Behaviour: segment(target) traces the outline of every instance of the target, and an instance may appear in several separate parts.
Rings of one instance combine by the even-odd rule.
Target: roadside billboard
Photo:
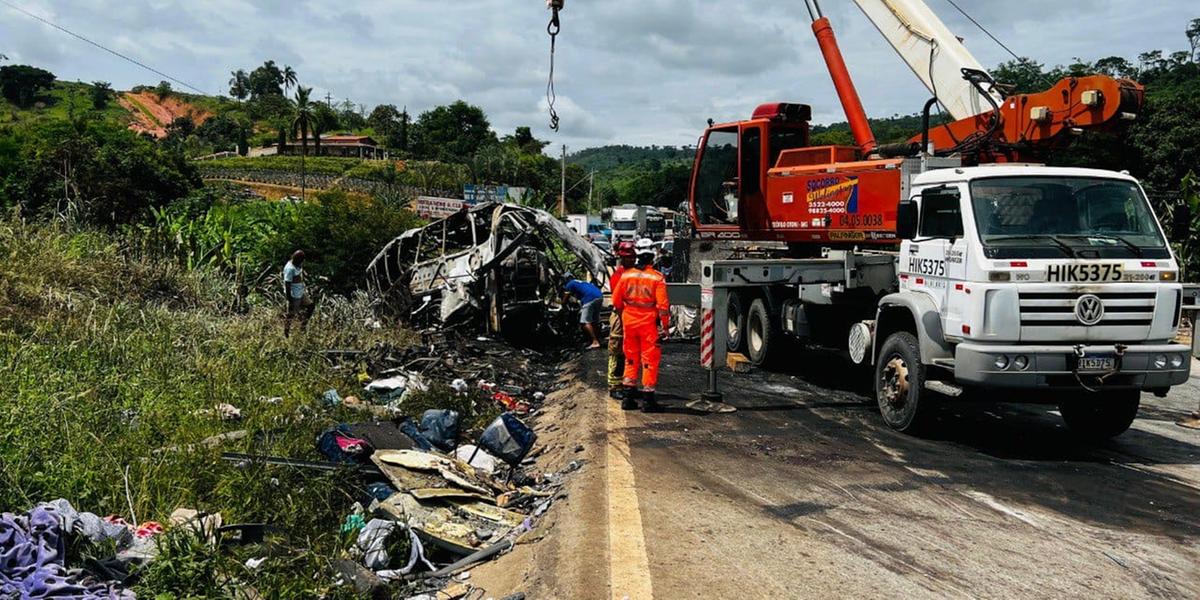
[[[466,201],[472,204],[477,203],[494,201],[497,202],[508,202],[509,192],[508,186],[484,185],[465,184],[463,187],[463,196]]]
[[[461,210],[465,206],[471,206],[475,202],[470,202],[460,199],[454,199],[424,196],[419,196],[416,201],[416,212],[420,217],[433,220],[444,218],[449,216]]]

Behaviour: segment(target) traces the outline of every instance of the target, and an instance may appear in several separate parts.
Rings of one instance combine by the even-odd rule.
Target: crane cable
[[[547,0],[547,7],[553,12],[547,27],[547,32],[550,38],[550,48],[549,71],[546,95],[550,119],[549,124],[551,131],[559,132],[559,118],[555,106],[557,100],[554,80],[555,66],[556,39],[561,29],[559,13],[564,7],[565,0]]]
[[[963,9],[953,0],[945,0],[960,13],[1008,53],[1017,61],[1021,61],[1021,58],[980,23]]]
[[[40,22],[98,48],[115,56],[181,85],[203,95],[208,94],[199,88],[165,73],[135,59],[105,46],[27,10],[6,0],[0,0],[0,4],[4,4],[13,10],[23,14]]]

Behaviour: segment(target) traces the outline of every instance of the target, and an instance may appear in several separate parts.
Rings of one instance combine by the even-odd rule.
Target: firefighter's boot
[[[638,402],[639,392],[636,387],[625,387],[621,396],[621,408],[624,410],[634,410],[638,408]]]
[[[661,412],[661,408],[656,399],[654,391],[641,391],[641,397],[642,403],[641,408],[642,412],[647,413]]]

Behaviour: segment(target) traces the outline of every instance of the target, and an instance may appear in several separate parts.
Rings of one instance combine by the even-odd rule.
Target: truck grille
[[[1019,294],[1021,325],[1025,327],[1059,327],[1070,326],[1085,327],[1075,316],[1076,303],[1080,297],[1088,294],[1069,292],[1023,292]],[[1156,293],[1152,291],[1140,292],[1103,292],[1091,294],[1100,298],[1104,307],[1104,316],[1095,326],[1134,326],[1147,327],[1151,325],[1155,308]]]

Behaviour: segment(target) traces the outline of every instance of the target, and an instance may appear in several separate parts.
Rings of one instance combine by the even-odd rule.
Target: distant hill
[[[604,172],[624,167],[634,166],[649,161],[669,161],[681,159],[691,160],[695,153],[695,147],[651,146],[610,145],[582,150],[568,156],[568,163],[578,165],[587,170],[594,170],[598,172]]]
[[[652,162],[667,163],[683,160],[690,163],[695,155],[695,146],[646,146],[611,145],[581,150],[568,156],[568,163],[578,165],[586,169],[602,173],[642,166]],[[870,119],[872,130],[880,144],[904,141],[920,132],[923,118],[918,114]],[[811,129],[813,145],[838,144],[853,144],[848,122],[839,122],[828,125],[814,125]],[[934,114],[930,121],[934,124],[948,122],[947,118]]]
[[[869,119],[872,131],[878,143],[883,144],[902,142],[920,133],[922,129],[922,117],[919,113],[911,115],[896,115],[887,118]],[[811,129],[811,141],[813,145],[824,145],[839,144],[852,145],[853,141],[848,122],[843,121],[827,125],[814,125]],[[931,126],[949,122],[949,118],[944,115],[939,115],[935,112],[931,117]]]
[[[195,97],[175,93],[161,98],[152,91],[144,91],[119,93],[118,103],[130,113],[131,119],[130,128],[141,133],[147,133],[159,139],[167,137],[167,127],[177,118],[189,116],[198,127],[214,116],[213,112],[201,107],[200,103],[194,102]]]
[[[228,99],[175,92],[160,98],[150,86],[138,86],[130,91],[113,91],[103,109],[94,108],[92,98],[93,85],[80,82],[56,81],[51,89],[43,93],[38,101],[30,108],[19,108],[0,97],[0,125],[27,123],[68,119],[72,114],[92,116],[127,127],[139,133],[147,133],[161,139],[167,135],[166,129],[177,117],[190,116],[197,126],[216,115],[236,107]]]

